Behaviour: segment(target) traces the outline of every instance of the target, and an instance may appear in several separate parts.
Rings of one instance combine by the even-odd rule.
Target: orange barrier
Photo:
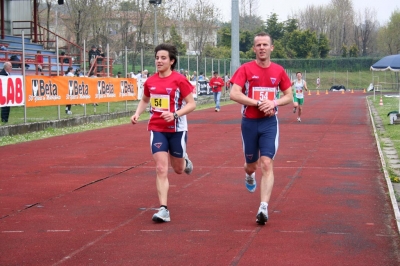
[[[26,106],[29,107],[74,104],[84,104],[106,102],[113,102],[129,100],[137,100],[138,91],[136,78],[105,78],[101,77],[97,78],[56,76],[55,77],[39,76],[26,76]]]

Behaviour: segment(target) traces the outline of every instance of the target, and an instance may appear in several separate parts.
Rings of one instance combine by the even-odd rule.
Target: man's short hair
[[[213,73],[214,75],[219,73],[217,72],[219,71],[214,71]]]
[[[254,41],[256,37],[262,37],[267,36],[269,37],[271,41],[271,45],[273,45],[274,42],[273,39],[268,33],[264,32],[260,32],[257,34],[256,35],[254,38],[253,42],[253,46],[255,42]]]

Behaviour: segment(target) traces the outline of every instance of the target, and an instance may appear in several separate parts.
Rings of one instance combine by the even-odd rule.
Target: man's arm
[[[250,98],[244,94],[243,95],[242,88],[242,87],[236,84],[233,84],[233,85],[230,92],[230,99],[238,103],[248,106],[257,106],[257,101],[253,99]]]

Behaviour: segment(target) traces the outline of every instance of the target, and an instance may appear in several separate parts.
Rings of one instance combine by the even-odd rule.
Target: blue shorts
[[[278,148],[279,138],[279,125],[278,121],[277,116],[268,117],[256,119],[242,118],[241,126],[243,147],[245,158],[246,163],[253,163],[257,161],[260,156],[265,156],[274,159]]]
[[[187,131],[177,132],[165,133],[167,132],[159,132],[151,131],[150,143],[151,147],[152,154],[162,151],[167,152],[172,156],[179,158],[183,158],[186,152],[187,138]]]

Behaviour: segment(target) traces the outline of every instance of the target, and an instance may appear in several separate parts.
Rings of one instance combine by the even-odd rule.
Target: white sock
[[[268,203],[266,202],[262,202],[261,201],[260,206],[264,206],[263,207],[265,206],[267,208],[268,207]]]

